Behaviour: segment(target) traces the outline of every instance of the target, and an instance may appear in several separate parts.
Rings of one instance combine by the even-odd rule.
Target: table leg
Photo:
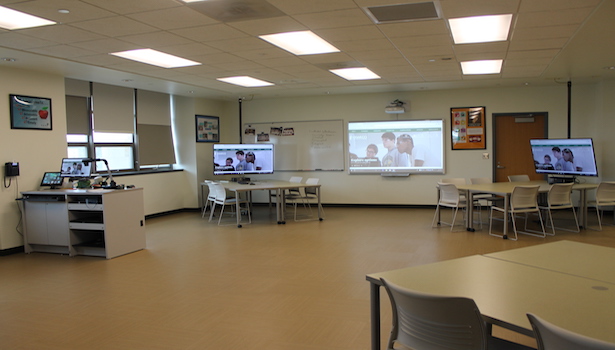
[[[241,214],[240,197],[240,192],[238,191],[235,192],[236,208],[236,217],[237,227],[240,228],[243,226],[240,223]]]
[[[318,209],[318,217],[321,222],[323,219],[321,213],[321,202],[320,187],[317,187],[316,189],[317,193]]]
[[[466,215],[467,231],[474,232],[475,232],[475,230],[473,226],[473,212],[474,208],[473,201],[473,192],[471,191],[465,191],[465,196],[467,201],[466,206]]]
[[[581,190],[580,189],[579,210],[579,221],[581,225],[581,229],[587,227],[587,209],[586,194],[586,190],[585,189]]]
[[[509,221],[508,223],[509,213],[510,197],[508,194],[504,196],[504,207],[503,234],[503,239],[508,239],[507,233],[508,231],[508,227]],[[512,219],[514,220],[514,216]]]
[[[374,283],[370,282],[370,306],[371,328],[371,350],[380,350],[380,340],[381,342],[380,325],[380,286]]]

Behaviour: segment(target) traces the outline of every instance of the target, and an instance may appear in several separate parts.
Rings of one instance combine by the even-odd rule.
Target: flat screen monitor
[[[348,122],[349,157],[349,174],[379,174],[386,175],[409,174],[443,174],[445,170],[444,153],[443,145],[444,141],[444,121],[440,119],[432,120],[378,121]]]
[[[592,138],[579,138],[575,139],[531,139],[530,144],[536,173],[543,174],[549,174],[579,176],[598,176],[598,175]]]
[[[214,171],[214,175],[228,175],[259,174],[272,174],[274,171],[274,144],[214,144],[213,149]]]
[[[61,177],[78,178],[89,178],[91,175],[91,168],[93,163],[87,159],[79,158],[65,158],[62,160],[61,171]]]
[[[60,187],[63,183],[64,178],[61,176],[61,172],[45,172],[42,179],[40,186],[43,187],[48,186],[52,188]]]

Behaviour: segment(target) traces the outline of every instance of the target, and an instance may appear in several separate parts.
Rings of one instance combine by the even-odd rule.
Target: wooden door
[[[528,174],[531,180],[544,180],[544,175],[536,174],[532,155],[529,140],[533,138],[547,138],[547,113],[534,113],[530,114],[493,114],[494,136],[494,180],[497,182],[507,182],[509,175],[515,175]]]

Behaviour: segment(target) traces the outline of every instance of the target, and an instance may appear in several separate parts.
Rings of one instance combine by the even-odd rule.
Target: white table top
[[[241,191],[264,190],[269,190],[284,189],[293,188],[316,187],[320,187],[320,184],[310,184],[289,182],[289,181],[274,180],[258,181],[250,181],[254,185],[246,184],[242,184],[235,182],[229,182],[221,183],[225,188],[231,191]]]
[[[485,256],[498,259],[568,274],[613,284],[615,284],[615,248],[606,247],[589,244],[570,241],[558,241],[560,242],[547,243],[529,247],[509,250],[485,255]],[[615,318],[613,321],[615,327]]]
[[[577,333],[615,343],[613,324],[615,317],[615,289],[613,285],[585,278],[520,264],[484,256],[470,256],[468,257],[367,275],[369,282],[380,284],[379,278],[384,278],[409,289],[440,295],[462,296],[474,299],[483,315],[495,323],[528,335],[532,334],[531,326],[525,314],[531,312],[553,323]]]
[[[483,184],[478,184],[460,185],[456,187],[461,190],[466,190],[475,193],[490,193],[498,195],[504,195],[511,194],[515,186],[540,186],[539,192],[548,192],[552,185],[547,183],[546,181],[530,181],[528,182],[498,182]],[[597,188],[598,184],[587,183],[585,184],[573,184],[573,190],[584,190]]]

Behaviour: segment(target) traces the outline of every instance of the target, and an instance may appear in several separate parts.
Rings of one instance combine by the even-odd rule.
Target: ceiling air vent
[[[369,7],[365,8],[366,12],[376,24],[385,23],[424,20],[430,20],[439,19],[438,12],[434,3],[432,2],[424,2],[420,3],[405,4]]]
[[[211,1],[194,2],[187,5],[194,10],[204,14],[212,18],[222,22],[231,22],[269,18],[283,16],[286,14],[264,0],[209,0]]]

